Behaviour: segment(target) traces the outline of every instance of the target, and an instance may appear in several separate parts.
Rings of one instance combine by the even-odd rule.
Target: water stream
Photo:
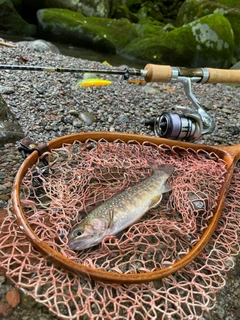
[[[106,61],[113,66],[126,65],[133,68],[144,69],[146,63],[137,60],[131,59],[118,55],[105,54],[90,49],[79,47],[72,46],[54,42],[50,42],[57,46],[60,51],[63,55],[75,57],[87,60],[103,62]],[[11,41],[15,42],[36,40],[37,39],[21,36],[8,34],[0,32],[0,38],[2,38],[6,41]]]

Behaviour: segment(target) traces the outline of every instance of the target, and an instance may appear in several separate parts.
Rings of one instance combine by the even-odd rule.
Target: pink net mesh
[[[124,274],[136,273],[140,275],[168,266],[185,256],[198,241],[213,215],[226,170],[226,165],[217,155],[201,150],[195,151],[178,147],[160,146],[148,143],[140,144],[135,141],[125,143],[119,140],[113,142],[88,140],[84,143],[76,141],[72,144],[66,144],[48,154],[49,172],[40,173],[40,162],[30,169],[22,181],[21,194],[21,203],[30,226],[40,239],[69,259],[93,268]],[[19,287],[45,305],[54,313],[64,319],[199,319],[215,305],[215,293],[225,285],[224,275],[233,265],[233,256],[239,252],[240,209],[236,205],[240,199],[239,169],[236,167],[222,215],[214,235],[202,253],[191,263],[173,275],[157,281],[140,284],[120,285],[105,283],[86,278],[68,271],[55,264],[52,260],[34,249],[17,223],[15,217],[10,213],[0,228],[0,265],[6,269],[8,277]],[[151,174],[154,167],[167,163],[173,164],[175,171],[169,179],[173,192],[165,195],[160,205],[146,213],[141,220],[130,227],[121,235],[105,237],[101,245],[78,252],[71,251],[67,244],[67,234],[77,222],[95,207],[118,192],[138,182]]]

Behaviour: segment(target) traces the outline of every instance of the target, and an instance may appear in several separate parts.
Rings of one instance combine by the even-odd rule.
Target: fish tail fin
[[[174,169],[174,166],[170,164],[160,164],[155,162],[154,164],[154,162],[150,162],[149,164],[151,168],[154,171],[152,172],[159,171],[163,171],[169,176],[173,173]]]

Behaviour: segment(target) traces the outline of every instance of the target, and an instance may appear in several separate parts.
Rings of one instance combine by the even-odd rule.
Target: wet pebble
[[[0,194],[0,200],[7,201],[10,199],[10,195],[2,194]]]
[[[224,319],[225,313],[225,311],[223,307],[218,305],[215,309],[214,313],[217,315],[218,319]]]
[[[14,87],[6,86],[0,86],[0,94],[11,94],[15,92]]]
[[[74,116],[77,117],[78,117],[78,111],[74,110],[69,110],[68,114],[69,112],[69,114]]]
[[[3,318],[10,317],[13,313],[14,310],[8,303],[0,301],[0,319]]]
[[[12,182],[10,181],[7,182],[3,185],[7,188],[12,187]]]
[[[147,86],[143,86],[143,91],[147,93],[154,94],[160,94],[161,91],[158,89],[151,86],[145,85]]]
[[[86,123],[88,125],[90,125],[98,120],[96,118],[92,113],[85,111],[83,111],[79,113],[79,119],[80,119]]]
[[[62,120],[63,123],[66,124],[73,124],[73,120],[69,118],[65,117],[63,117]]]
[[[108,123],[110,123],[110,124],[114,122],[114,118],[111,116],[109,116],[108,119]]]
[[[77,128],[81,128],[83,124],[82,121],[78,120],[73,120],[73,126]]]
[[[120,115],[118,119],[119,122],[122,123],[129,123],[130,122],[130,118],[126,115]]]
[[[20,294],[17,289],[13,288],[14,289],[9,290],[6,295],[6,300],[10,306],[13,306],[11,307],[16,308],[20,302]]]
[[[230,133],[233,135],[239,135],[240,131],[240,128],[236,126],[231,126],[230,128],[229,126]]]
[[[222,108],[222,112],[223,112],[227,114],[232,114],[232,110],[227,108]]]
[[[234,315],[239,319],[240,319],[240,308],[239,308],[234,311]]]

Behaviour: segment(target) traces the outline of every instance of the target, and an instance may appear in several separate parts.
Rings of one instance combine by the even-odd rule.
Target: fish
[[[171,188],[167,180],[174,171],[174,166],[165,164],[167,165],[161,165],[157,168],[153,170],[153,174],[142,181],[116,194],[111,198],[104,202],[94,209],[71,230],[68,236],[68,245],[70,249],[75,251],[90,248],[100,243],[106,235],[115,235],[122,231],[136,222],[149,210],[158,206],[161,201],[163,193],[169,192]]]

